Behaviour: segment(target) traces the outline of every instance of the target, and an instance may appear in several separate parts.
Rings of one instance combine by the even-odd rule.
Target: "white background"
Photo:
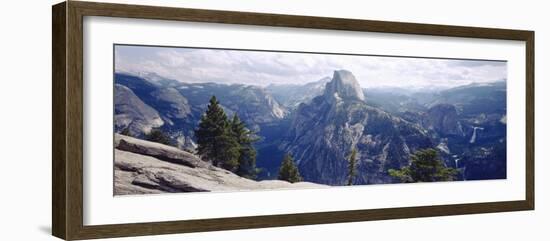
[[[0,239],[5,240],[56,240],[50,236],[51,202],[50,185],[51,169],[51,70],[50,5],[57,2],[43,1],[11,1],[3,6],[0,23],[2,31],[0,50],[2,85],[0,96],[2,115],[0,119],[1,133],[0,178],[2,185],[2,196],[0,203]],[[511,3],[500,1],[458,1],[454,2],[438,1],[374,1],[368,4],[361,1],[304,1],[288,0],[266,1],[180,1],[172,4],[189,7],[342,17],[507,28],[530,29],[536,31],[536,83],[537,121],[536,150],[547,149],[546,135],[550,134],[547,126],[549,111],[542,103],[550,101],[550,97],[544,95],[549,85],[546,80],[550,75],[546,66],[550,65],[550,57],[544,55],[550,52],[550,30],[546,22],[550,21],[544,1],[522,1]],[[298,240],[332,240],[344,238],[348,240],[382,239],[393,240],[441,240],[442,236],[446,240],[547,240],[549,236],[547,229],[550,220],[549,177],[544,175],[550,167],[542,151],[536,152],[536,211],[383,221],[235,231],[159,236],[154,240]],[[152,240],[150,236],[126,240]]]

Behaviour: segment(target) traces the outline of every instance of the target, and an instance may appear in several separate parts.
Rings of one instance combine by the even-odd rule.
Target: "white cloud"
[[[389,86],[400,87],[453,86],[477,82],[490,82],[506,78],[506,62],[498,61],[460,60],[396,57],[359,56],[347,55],[250,51],[203,49],[137,46],[128,46],[118,45],[115,49],[115,71],[135,73],[146,73],[151,72],[169,78],[185,82],[215,82],[253,84],[257,85],[303,83],[314,81],[327,76],[331,76],[333,71],[339,69],[346,69],[352,71],[363,87]]]

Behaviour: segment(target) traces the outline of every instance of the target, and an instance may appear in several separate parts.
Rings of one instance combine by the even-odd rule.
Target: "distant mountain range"
[[[295,84],[279,84],[281,85],[272,84],[266,87],[267,92],[270,94],[282,105],[291,110],[293,110],[297,108],[300,103],[306,103],[310,101],[317,96],[321,95],[324,91],[326,83],[332,80],[330,77],[326,77],[319,80],[301,85]]]
[[[263,169],[260,179],[274,179],[283,155],[288,152],[293,156],[305,181],[333,185],[343,185],[346,177],[346,159],[352,148],[357,148],[359,157],[358,168],[360,174],[354,184],[388,183],[394,181],[388,174],[388,169],[401,167],[409,164],[410,155],[417,150],[425,148],[436,148],[447,166],[459,168],[461,180],[506,178],[506,81],[483,84],[474,84],[439,90],[413,90],[389,88],[362,89],[351,72],[339,69],[332,76],[302,85],[270,85],[266,87],[233,84],[203,83],[185,83],[164,78],[155,74],[115,74],[115,113],[114,130],[118,133],[126,129],[134,136],[141,137],[153,128],[159,128],[168,134],[180,148],[190,150],[194,148],[194,131],[212,95],[216,96],[229,117],[235,112],[261,139],[255,144],[258,151],[257,166]]]

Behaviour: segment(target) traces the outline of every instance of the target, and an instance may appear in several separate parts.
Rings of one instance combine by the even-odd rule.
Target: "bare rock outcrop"
[[[130,88],[117,84],[115,86],[115,115],[114,120],[116,129],[121,130],[128,128],[129,132],[133,134],[139,134],[148,132],[153,128],[161,127],[164,123],[157,111],[145,103],[138,97],[135,94]]]
[[[409,164],[410,155],[417,150],[433,146],[427,132],[420,126],[402,119],[375,107],[369,106],[365,101],[359,83],[351,72],[345,70],[335,71],[332,81],[326,84],[325,94],[314,98],[310,103],[304,103],[299,106],[294,114],[293,119],[287,134],[280,146],[284,151],[291,154],[295,159],[301,174],[305,181],[334,185],[346,185],[348,170],[347,158],[352,149],[356,147],[358,160],[357,166],[358,174],[354,180],[354,185],[385,183],[390,183],[395,181],[388,173],[388,169],[398,169]]]
[[[363,92],[359,84],[354,75],[350,72],[346,70],[339,70],[334,72],[332,80],[326,84],[324,96],[325,94],[327,101],[332,102],[336,100],[347,99],[364,101],[365,97]]]
[[[304,182],[292,183],[277,180],[257,181],[243,178],[229,171],[211,165],[192,154],[173,147],[116,134],[115,139],[115,186],[114,191],[116,195],[181,192],[237,191],[251,190],[313,188],[328,187],[324,185]]]
[[[465,136],[463,128],[459,121],[459,117],[458,112],[455,106],[450,104],[437,104],[429,109],[427,113],[425,118],[424,123],[427,129],[436,131],[438,134],[446,136],[449,135],[461,136]]]

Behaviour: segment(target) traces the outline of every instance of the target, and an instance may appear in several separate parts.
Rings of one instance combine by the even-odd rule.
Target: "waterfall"
[[[462,179],[463,181],[467,180],[465,178],[465,172],[466,166],[463,166],[462,170],[458,166],[459,162],[462,158],[458,158],[457,159],[458,155],[454,155],[452,156],[455,163],[455,167],[458,171],[459,169],[459,174],[462,173]]]
[[[470,140],[470,143],[475,143],[477,132],[478,128],[480,130],[484,130],[484,128],[482,127],[474,127],[474,130],[472,136]]]

